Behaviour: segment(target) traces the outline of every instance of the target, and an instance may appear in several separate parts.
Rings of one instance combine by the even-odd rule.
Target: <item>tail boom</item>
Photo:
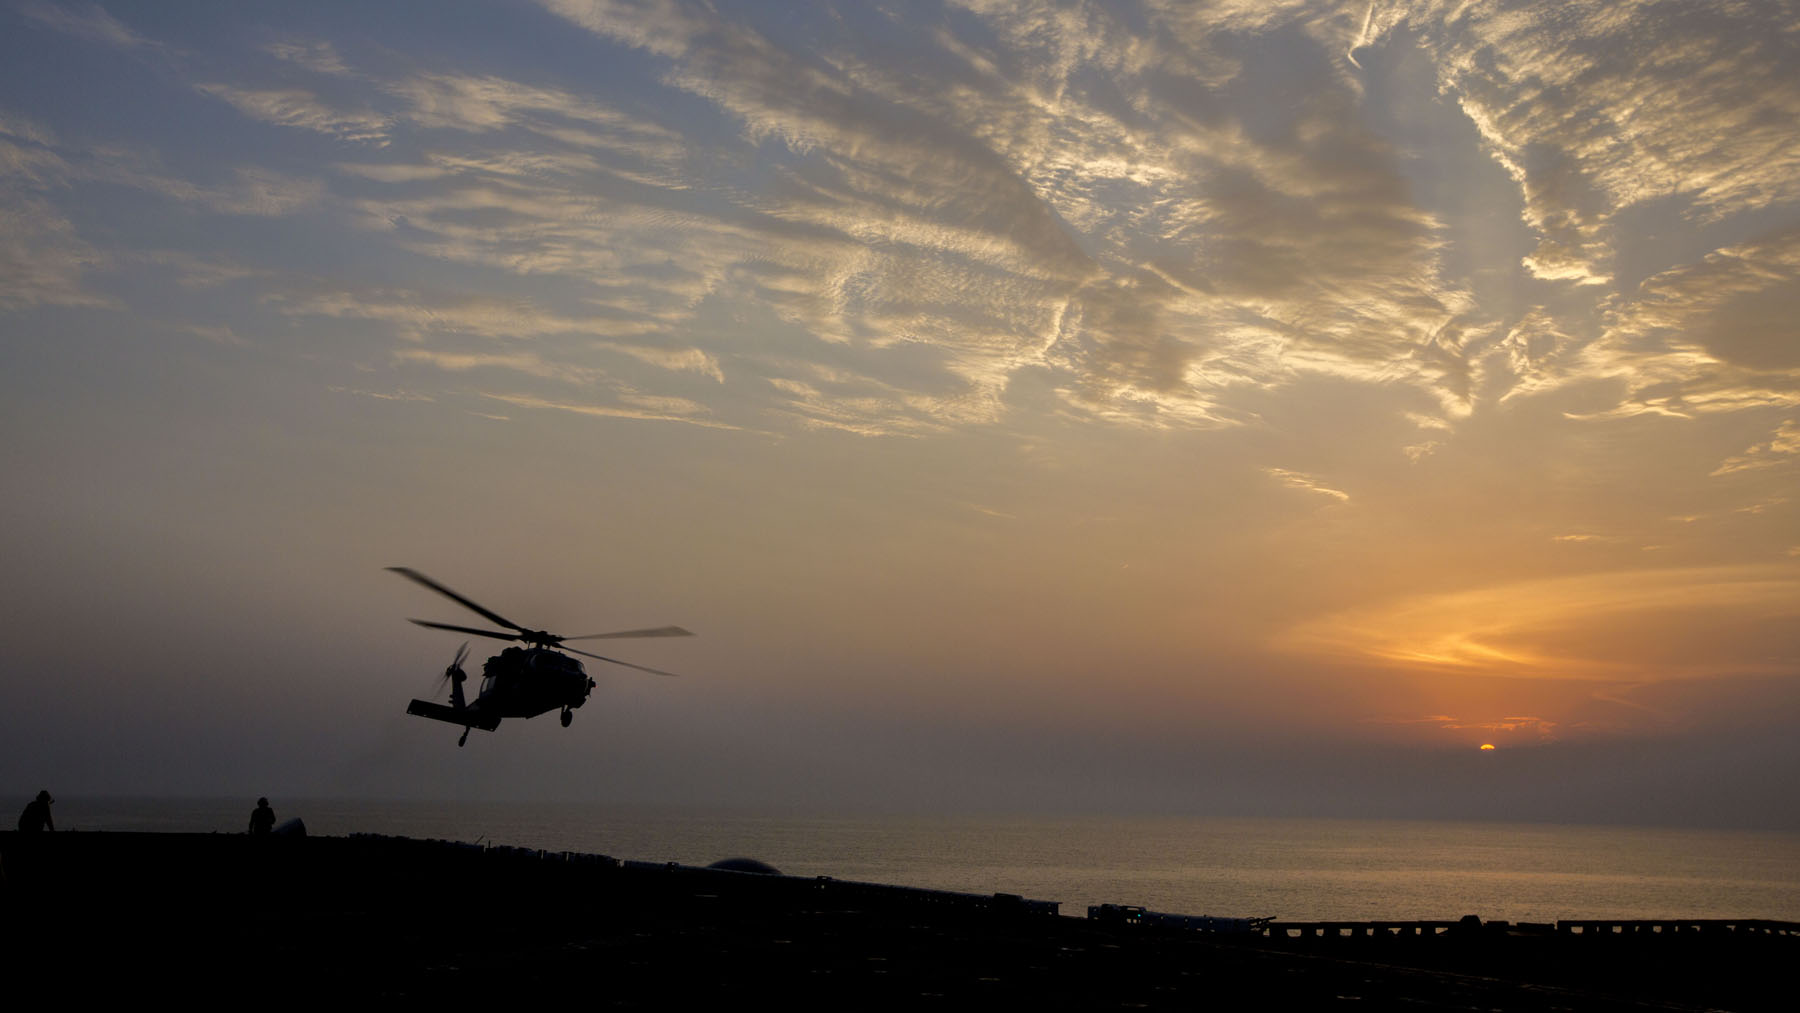
[[[461,708],[415,699],[410,702],[407,711],[409,715],[421,716],[469,728],[478,728],[488,731],[496,730],[500,722],[500,718],[479,713],[466,708]]]

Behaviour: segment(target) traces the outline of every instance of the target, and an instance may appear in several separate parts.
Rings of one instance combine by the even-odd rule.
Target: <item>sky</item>
[[[929,812],[1105,812],[1589,821],[1800,828],[1800,6],[1777,0],[1458,2],[812,2],[65,3],[0,3],[0,567],[0,785],[17,793],[509,798]],[[521,624],[567,634],[679,623],[696,638],[610,642],[612,656],[682,673],[671,680],[594,662],[597,690],[566,731],[550,716],[474,734],[406,715],[462,640],[404,620],[481,621],[384,567],[410,566]]]

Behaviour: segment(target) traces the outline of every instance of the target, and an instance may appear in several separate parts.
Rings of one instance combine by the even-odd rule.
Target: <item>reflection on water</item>
[[[765,816],[573,804],[403,803],[274,799],[278,819],[302,817],[313,834],[379,833],[608,854],[621,858],[701,864],[740,854],[768,862],[786,873],[1060,900],[1066,913],[1082,914],[1090,903],[1115,902],[1180,913],[1312,919],[1453,918],[1472,913],[1490,919],[1552,921],[1558,918],[1757,917],[1800,921],[1800,835],[1762,832],[1402,821],[951,818]],[[58,829],[242,832],[255,801],[58,799]]]

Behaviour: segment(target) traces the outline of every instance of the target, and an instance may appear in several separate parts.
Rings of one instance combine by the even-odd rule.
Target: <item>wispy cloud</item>
[[[343,108],[327,102],[318,95],[300,88],[255,89],[220,83],[203,83],[195,86],[200,91],[229,104],[245,115],[262,122],[320,133],[348,141],[386,143],[390,127],[389,118],[368,108]]]
[[[1621,571],[1552,579],[1407,598],[1310,621],[1289,632],[1282,642],[1290,649],[1431,671],[1544,678],[1637,681],[1786,670],[1793,660],[1749,651],[1740,656],[1716,643],[1700,654],[1689,654],[1695,633],[1728,614],[1736,624],[1790,624],[1800,617],[1800,581],[1788,566],[1765,566]]]
[[[145,154],[71,157],[43,141],[12,144],[15,175],[119,181],[216,214],[281,217],[328,207],[363,230],[369,243],[468,269],[475,288],[466,304],[330,306],[327,298],[280,290],[267,300],[282,311],[387,321],[404,341],[439,331],[496,337],[585,334],[601,340],[533,349],[542,370],[597,371],[613,356],[717,381],[720,397],[770,392],[763,409],[792,420],[868,433],[933,432],[1006,422],[1022,389],[1049,391],[1066,417],[1153,429],[1243,425],[1255,398],[1316,377],[1418,392],[1439,424],[1394,449],[1417,463],[1436,457],[1475,412],[1582,389],[1565,416],[1603,425],[1651,415],[1684,420],[1796,404],[1800,385],[1781,321],[1794,316],[1800,255],[1791,229],[1746,238],[1740,222],[1759,208],[1800,206],[1800,147],[1783,128],[1800,99],[1765,12],[1729,5],[1512,4],[1146,4],[1129,17],[1104,4],[959,4],[953,17],[900,18],[874,8],[776,30],[753,10],[687,2],[544,2],[603,54],[629,49],[656,77],[643,94],[604,92],[544,68],[450,70],[292,33],[256,43],[271,62],[189,69],[194,88],[253,120],[337,141],[345,150],[318,179],[248,163],[207,181],[184,179]],[[1423,84],[1422,106],[1474,164],[1488,158],[1516,188],[1515,225],[1535,246],[1520,259],[1473,243],[1484,227],[1456,210],[1457,180],[1420,185],[1421,142],[1390,122],[1382,90]],[[1638,289],[1619,287],[1620,239],[1650,215],[1717,228],[1741,241],[1655,265]],[[706,323],[706,306],[747,307],[812,342],[773,358]],[[34,21],[62,33],[127,49],[155,43],[99,9],[31,7]],[[37,215],[42,245],[67,252],[37,299],[75,299],[79,242]],[[795,359],[857,375],[854,383],[822,383],[788,368]],[[1384,49],[1421,55],[1421,79],[1395,79]],[[556,279],[563,294],[519,301],[515,278]],[[724,384],[740,370],[768,384]]]
[[[83,275],[106,260],[104,255],[79,237],[72,223],[49,202],[35,197],[15,197],[9,202],[0,202],[0,309],[13,309],[41,304],[81,306],[109,305],[111,301],[84,288]]]
[[[1550,741],[1558,737],[1559,722],[1547,718],[1525,715],[1515,715],[1486,719],[1472,719],[1443,714],[1431,714],[1413,717],[1373,717],[1364,719],[1365,723],[1392,725],[1427,725],[1449,731],[1470,731],[1510,733],[1527,733],[1533,740]]]
[[[249,344],[246,340],[230,327],[213,325],[189,324],[181,328],[186,332],[216,344],[232,347],[243,347]]]
[[[1204,93],[1242,66],[1198,25],[1184,23],[1174,47],[1135,37],[1125,23],[1092,13],[1065,18],[1033,7],[977,9],[1011,51],[984,49],[937,32],[917,35],[924,57],[910,68],[870,59],[850,36],[818,40],[804,56],[742,24],[721,29],[684,5],[567,4],[549,7],[601,36],[639,46],[670,59],[670,81],[731,113],[749,141],[778,140],[795,156],[795,180],[777,214],[845,241],[805,250],[795,234],[766,237],[809,261],[784,309],[816,332],[854,339],[876,330],[952,350],[957,374],[999,408],[998,393],[1021,368],[1067,371],[1070,406],[1084,413],[1178,425],[1218,423],[1217,384],[1278,382],[1292,368],[1414,378],[1435,387],[1449,374],[1417,349],[1462,314],[1468,299],[1435,277],[1436,223],[1406,200],[1395,154],[1352,115],[1354,92],[1338,79],[1271,143],[1257,140],[1230,120],[1203,127],[1177,115],[1151,125],[1173,80],[1190,80]],[[1208,251],[1199,261],[1173,252],[1196,245]],[[1107,78],[1105,90],[1089,84],[1095,69]],[[1246,357],[1245,335],[1261,341]]]
[[[336,77],[350,77],[354,73],[331,42],[319,39],[291,39],[272,43],[264,47],[264,51],[278,59],[293,63],[315,73]]]
[[[731,430],[740,428],[705,417],[706,409],[697,403],[683,399],[648,396],[627,392],[620,394],[618,403],[608,404],[548,400],[531,396],[487,392],[482,396],[523,408],[544,409],[597,417],[676,422],[708,428]]]
[[[604,374],[593,370],[577,370],[565,365],[548,361],[542,355],[529,351],[486,352],[448,351],[419,348],[402,348],[395,353],[395,361],[429,365],[441,370],[458,373],[491,370],[508,371],[539,378],[563,381],[589,387],[604,380]]]
[[[119,49],[155,48],[158,44],[128,27],[97,4],[29,2],[19,6],[21,13],[44,26],[89,42]]]
[[[1796,455],[1800,455],[1800,422],[1791,419],[1782,421],[1769,439],[1747,448],[1744,453],[1729,458],[1710,474],[1715,477],[1740,472],[1766,469],[1794,463]]]
[[[27,118],[0,109],[0,308],[15,308],[37,305],[102,305],[108,301],[84,289],[83,276],[107,258],[79,236],[74,224],[51,197],[74,172],[58,150],[53,132]]]
[[[267,269],[249,266],[239,262],[203,257],[179,250],[152,250],[137,255],[136,259],[168,270],[174,274],[176,283],[182,287],[200,289],[212,288],[248,279],[268,277]]]
[[[716,358],[710,354],[697,348],[665,348],[617,344],[608,342],[599,346],[622,353],[667,370],[696,372],[723,384],[725,378]]]
[[[1326,485],[1314,476],[1286,469],[1267,467],[1264,471],[1288,487],[1321,494],[1341,502],[1346,502],[1350,500],[1349,494]]]
[[[342,386],[334,385],[327,388],[333,392],[387,401],[408,402],[430,402],[435,400],[432,396],[403,390],[382,392]]]
[[[1800,86],[1788,70],[1786,16],[1776,8],[1724,3],[1668,4],[1579,2],[1547,6],[1486,2],[1457,6],[1429,4],[1408,22],[1427,34],[1439,55],[1442,78],[1521,188],[1526,220],[1541,239],[1526,265],[1541,278],[1589,283],[1609,282],[1616,238],[1615,214],[1622,209],[1665,198],[1687,201],[1696,217],[1713,218],[1800,196],[1800,154],[1779,125],[1800,110]]]
[[[465,334],[489,338],[524,338],[573,333],[604,333],[608,322],[591,318],[575,318],[539,309],[526,300],[412,289],[368,288],[344,288],[312,286],[269,295],[268,300],[286,314],[374,320],[395,324],[400,333],[417,340],[435,332]]]
[[[1714,251],[1697,263],[1672,268],[1645,281],[1637,298],[1621,301],[1607,315],[1607,334],[1583,355],[1589,373],[1624,378],[1638,403],[1653,404],[1658,397],[1683,414],[1703,414],[1800,405],[1800,349],[1791,338],[1793,321],[1800,312],[1800,229],[1790,229],[1752,242]]]

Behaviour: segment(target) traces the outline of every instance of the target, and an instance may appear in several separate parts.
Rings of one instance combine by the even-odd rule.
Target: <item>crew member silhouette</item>
[[[268,835],[273,829],[275,822],[275,814],[266,797],[259,797],[257,805],[250,817],[248,831],[252,836]]]
[[[26,806],[19,819],[18,830],[25,832],[54,831],[50,807],[54,800],[47,790],[40,790],[35,799]]]

